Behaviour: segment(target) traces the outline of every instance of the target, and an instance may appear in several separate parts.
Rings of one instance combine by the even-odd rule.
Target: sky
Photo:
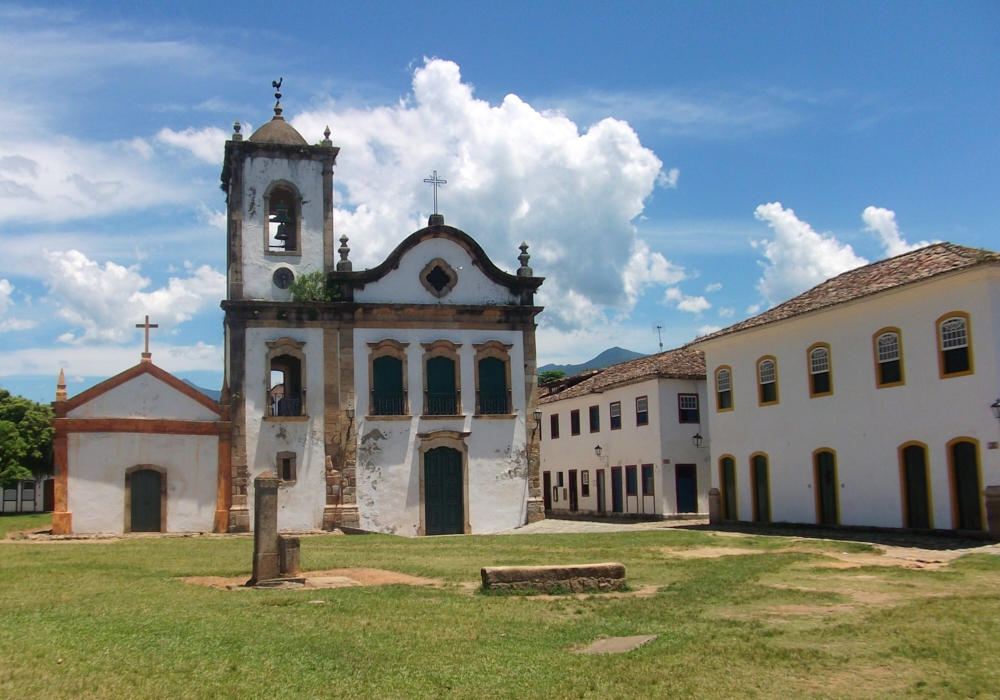
[[[335,173],[335,236],[349,235],[355,269],[377,265],[405,236],[424,225],[432,207],[431,189],[421,181],[435,170],[448,181],[439,194],[445,220],[474,236],[498,266],[513,272],[522,239],[529,244],[535,275],[544,276],[537,338],[539,364],[581,362],[614,345],[645,353],[671,348],[771,307],[841,272],[936,241],[1000,249],[1000,133],[1000,2],[667,2],[266,3],[102,2],[0,4],[0,87],[4,96],[0,156],[0,387],[48,403],[62,367],[72,395],[137,363],[143,343],[135,324],[150,314],[152,360],[169,371],[213,390],[221,386],[226,207],[219,183],[223,145],[238,118],[246,136],[272,116],[272,80],[282,77],[284,116],[313,144],[328,124],[340,152]]]

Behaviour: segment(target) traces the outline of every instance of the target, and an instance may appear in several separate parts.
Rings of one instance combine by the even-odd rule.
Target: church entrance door
[[[131,473],[131,495],[130,499],[131,519],[131,532],[161,532],[161,524],[162,476],[160,472],[150,469],[140,469]]]
[[[438,447],[427,452],[424,457],[425,515],[425,531],[426,535],[459,534],[464,533],[464,506],[462,472],[462,454],[457,450],[446,447]]]

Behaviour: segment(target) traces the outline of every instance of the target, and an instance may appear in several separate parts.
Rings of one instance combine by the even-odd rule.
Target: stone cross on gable
[[[136,328],[140,328],[144,329],[145,339],[145,349],[141,356],[143,361],[151,361],[151,354],[149,351],[149,330],[153,328],[158,328],[158,324],[150,324],[148,314],[145,317],[145,322],[140,324],[136,324]]]
[[[433,211],[434,215],[438,215],[438,190],[440,186],[447,183],[448,180],[440,179],[436,170],[435,169],[431,178],[424,179],[423,182],[426,183],[431,184],[433,188]]]

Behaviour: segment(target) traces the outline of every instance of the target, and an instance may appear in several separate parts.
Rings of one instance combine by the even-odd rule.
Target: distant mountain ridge
[[[549,364],[538,368],[539,372],[558,370],[564,371],[568,377],[590,369],[598,369],[646,356],[645,354],[632,351],[615,346],[604,351],[594,358],[581,364],[575,365],[569,364],[565,365]]]
[[[182,379],[182,382],[204,394],[213,400],[218,402],[221,397],[221,390],[212,390],[201,387],[186,379]]]

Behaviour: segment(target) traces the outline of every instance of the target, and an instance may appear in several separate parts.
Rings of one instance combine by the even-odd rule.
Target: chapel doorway
[[[552,507],[552,496],[551,491],[552,487],[551,482],[551,472],[547,471],[543,473],[543,487],[544,511],[550,511]]]
[[[817,512],[818,523],[824,525],[838,525],[838,493],[834,454],[830,451],[823,450],[817,453],[815,457],[815,472]]]
[[[574,512],[578,510],[579,504],[578,506],[577,470],[569,470],[568,474],[569,480],[569,510]]]
[[[439,447],[427,451],[424,456],[425,535],[464,534],[464,504],[462,466],[462,454],[458,450],[447,447]]]
[[[927,529],[931,527],[930,516],[930,501],[928,489],[926,448],[919,444],[912,444],[903,448],[902,452],[903,490],[905,502],[904,506],[905,518],[904,526],[910,528]]]
[[[751,464],[751,480],[753,487],[753,519],[757,522],[770,522],[771,518],[769,492],[769,486],[768,461],[766,456],[758,454],[752,457]]]
[[[129,488],[130,502],[130,532],[163,532],[162,523],[163,473],[153,469],[144,468],[133,471],[129,474],[130,480]]]
[[[678,464],[675,468],[676,496],[677,496],[677,513],[697,513],[697,488],[696,465],[686,464]]]
[[[616,513],[620,513],[624,510],[623,506],[622,487],[622,467],[613,467],[611,470],[611,479],[612,483],[611,487],[612,495],[612,511]]]
[[[983,529],[982,518],[980,478],[976,445],[969,441],[962,440],[952,444],[950,449],[951,453],[954,504],[956,511],[954,526],[962,530],[979,530]]]
[[[604,468],[596,471],[597,487],[597,510],[602,513],[607,511],[606,502],[606,495],[605,472]]]

